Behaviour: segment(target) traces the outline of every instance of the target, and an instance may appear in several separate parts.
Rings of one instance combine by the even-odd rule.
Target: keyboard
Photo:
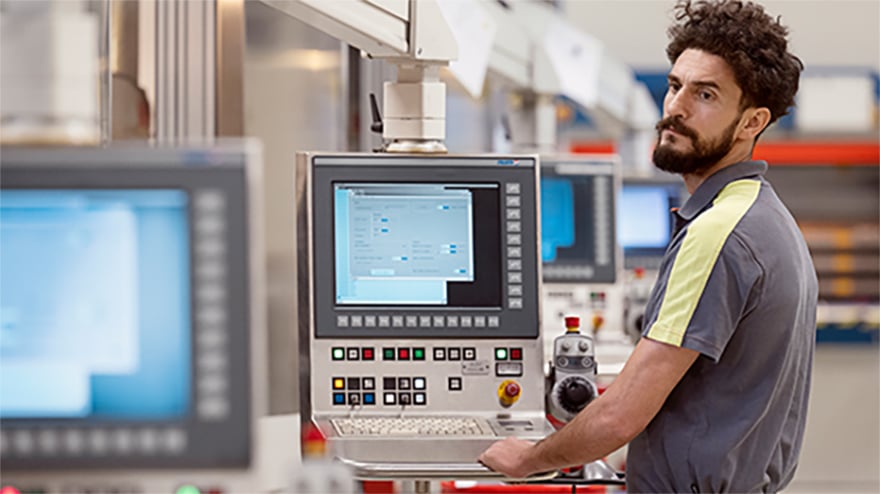
[[[485,420],[473,417],[424,416],[420,417],[360,417],[336,418],[329,420],[340,436],[396,436],[495,436],[494,432]]]

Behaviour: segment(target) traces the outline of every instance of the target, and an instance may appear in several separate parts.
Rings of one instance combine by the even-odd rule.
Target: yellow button
[[[333,380],[333,389],[343,389],[344,387],[344,379],[339,378]]]

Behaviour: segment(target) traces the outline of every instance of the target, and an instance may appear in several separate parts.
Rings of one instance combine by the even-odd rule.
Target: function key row
[[[393,316],[385,315],[336,315],[336,325],[341,328],[356,327],[401,327],[444,328],[495,328],[500,327],[500,316],[454,316],[432,315],[397,315]]]
[[[373,377],[334,377],[330,379],[333,391],[371,391],[376,389],[376,379]],[[382,388],[387,391],[394,390],[426,390],[427,385],[427,381],[426,377],[393,377],[387,376],[382,378]]]
[[[384,361],[426,361],[427,352],[425,347],[383,347],[381,354]],[[336,361],[372,361],[376,359],[374,347],[331,347],[331,360]],[[477,360],[477,350],[473,347],[434,347],[432,355],[434,361],[442,361]]]
[[[376,392],[366,392],[362,393],[356,392],[334,392],[332,395],[332,403],[336,406],[342,406],[346,405],[353,406],[361,405],[368,406],[376,405]],[[385,392],[382,395],[384,405],[392,406],[399,405],[414,405],[423,406],[427,404],[426,392]]]

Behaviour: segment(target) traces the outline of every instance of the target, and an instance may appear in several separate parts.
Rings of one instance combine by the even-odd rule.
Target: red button
[[[373,348],[363,348],[362,351],[362,359],[365,360],[373,360],[374,358],[374,353]]]
[[[408,360],[409,358],[409,349],[403,348],[399,349],[398,350],[398,359],[401,360]]]
[[[520,388],[518,384],[514,382],[509,382],[504,389],[504,392],[507,396],[512,398],[518,396],[520,392]]]
[[[510,351],[510,359],[513,360],[522,360],[522,349],[518,348],[511,348]]]

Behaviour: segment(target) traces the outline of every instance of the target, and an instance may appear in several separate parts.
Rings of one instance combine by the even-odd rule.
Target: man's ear
[[[740,132],[740,136],[746,140],[750,140],[754,139],[768,126],[771,117],[771,113],[769,109],[765,107],[760,107],[756,108],[749,108],[743,112],[743,117],[744,121],[743,126]]]

